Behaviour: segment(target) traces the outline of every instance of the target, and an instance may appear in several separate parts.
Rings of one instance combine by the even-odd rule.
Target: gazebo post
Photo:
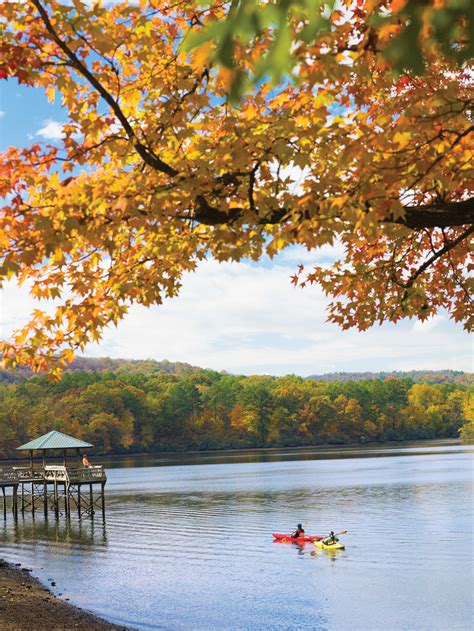
[[[43,473],[43,494],[44,512],[45,516],[47,515],[48,511],[48,503],[47,486],[47,482],[44,476],[44,473],[46,465],[46,451],[44,448],[42,451]]]
[[[32,480],[30,487],[30,491],[31,505],[32,514],[34,517],[35,509],[35,504],[34,487],[34,483]],[[30,450],[30,463],[32,474],[32,478],[34,481],[34,467],[33,450]]]

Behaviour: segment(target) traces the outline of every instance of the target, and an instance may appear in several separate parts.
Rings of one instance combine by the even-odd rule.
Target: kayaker
[[[323,543],[327,545],[331,545],[336,543],[339,541],[334,532],[332,531],[331,530],[327,538],[323,540]]]
[[[293,538],[295,538],[304,537],[305,533],[305,532],[301,523],[297,524],[297,528],[295,532],[292,534]]]

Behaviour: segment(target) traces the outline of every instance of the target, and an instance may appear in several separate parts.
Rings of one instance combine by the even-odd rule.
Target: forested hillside
[[[104,357],[95,358],[81,357],[77,357],[65,369],[66,372],[84,371],[85,372],[101,372],[108,371],[112,372],[121,371],[147,373],[160,373],[181,375],[185,373],[202,371],[202,368],[193,366],[191,364],[180,362],[171,362],[167,360],[156,361],[151,359],[143,360],[115,359]],[[33,376],[33,372],[27,368],[18,368],[16,369],[0,369],[0,382],[17,383]]]
[[[471,373],[466,373],[462,371],[448,370],[429,371],[414,370],[412,371],[348,372],[341,372],[327,373],[319,375],[311,375],[309,378],[319,381],[338,381],[342,382],[378,379],[396,378],[398,379],[409,378],[415,383],[447,383],[471,385],[474,383],[474,375]]]
[[[66,372],[82,371],[87,372],[102,372],[106,371],[113,372],[122,371],[147,374],[152,373],[160,373],[180,375],[192,372],[201,372],[205,369],[182,362],[172,362],[166,359],[158,361],[151,359],[142,360],[124,359],[114,359],[107,357],[90,358],[86,357],[76,357],[70,365],[65,368]],[[347,372],[338,372],[310,375],[308,379],[327,382],[342,382],[393,378],[402,379],[409,378],[415,383],[446,383],[470,385],[474,384],[474,375],[463,371],[447,370],[429,371],[415,370],[411,371]],[[0,382],[17,383],[33,376],[32,371],[26,368],[8,369],[10,370],[0,369]]]
[[[40,376],[16,383],[0,383],[0,455],[6,457],[13,454],[16,446],[51,429],[56,429],[91,442],[101,453],[115,453],[147,451],[331,444],[457,436],[459,428],[469,419],[468,387],[458,384],[417,384],[408,378],[343,382],[321,382],[294,376],[279,377],[259,376],[246,377],[190,368],[175,374],[153,371],[137,372],[128,370],[69,371],[56,383]]]

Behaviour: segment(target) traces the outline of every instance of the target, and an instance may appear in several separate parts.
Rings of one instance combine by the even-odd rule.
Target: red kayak
[[[295,543],[304,542],[311,542],[323,540],[324,536],[311,536],[311,535],[299,537],[294,537],[290,534],[272,533],[275,540],[282,543],[291,542],[297,542]]]

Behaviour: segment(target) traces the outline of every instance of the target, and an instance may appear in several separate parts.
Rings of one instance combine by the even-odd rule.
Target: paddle
[[[337,533],[334,533],[334,536],[342,535],[347,533],[348,531],[346,530],[344,530]],[[330,536],[328,534],[328,537],[324,537],[327,538]]]
[[[334,533],[334,537],[337,537],[339,535],[345,534],[349,531],[346,530],[344,530],[337,533]],[[329,540],[330,536],[331,535],[328,535],[328,536],[322,539],[323,544],[328,538]]]

